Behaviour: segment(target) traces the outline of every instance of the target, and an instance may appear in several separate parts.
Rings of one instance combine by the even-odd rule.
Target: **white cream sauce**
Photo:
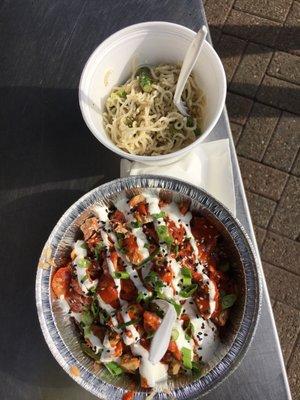
[[[136,343],[131,345],[132,353],[136,356],[140,356],[141,360],[139,370],[141,376],[146,379],[147,383],[150,387],[154,387],[158,384],[166,383],[168,377],[167,373],[168,367],[166,364],[159,362],[154,365],[149,361],[149,352],[140,344]]]
[[[200,315],[197,314],[197,308],[190,298],[185,303],[183,307],[186,314],[190,316],[190,321],[194,328],[194,333],[193,335],[195,343],[195,351],[199,356],[203,362],[208,362],[212,357],[216,351],[220,343],[218,335],[218,331],[216,326],[212,321],[203,319]]]
[[[82,290],[85,294],[91,289],[95,289],[97,286],[98,282],[97,278],[96,280],[91,280],[87,275],[87,271],[88,265],[84,267],[79,266],[79,261],[84,259],[87,255],[87,251],[85,247],[84,248],[85,244],[83,240],[77,240],[74,244],[74,251],[76,255],[76,257],[73,262],[75,266],[77,277],[78,282]]]
[[[89,334],[85,334],[85,339],[88,339],[92,346],[93,351],[94,350],[96,354],[103,348],[103,346],[100,339],[91,332]]]
[[[122,336],[123,340],[126,345],[130,345],[139,341],[140,340],[140,336],[133,324],[126,326],[125,331]],[[127,323],[131,321],[131,320],[127,312],[126,311],[122,311],[121,314],[125,323]],[[130,334],[131,336],[126,335],[126,331],[130,332]]]

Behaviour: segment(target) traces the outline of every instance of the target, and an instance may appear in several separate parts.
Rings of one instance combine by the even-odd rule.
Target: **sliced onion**
[[[149,360],[152,364],[156,364],[162,359],[168,348],[171,336],[174,323],[177,318],[177,314],[173,305],[168,302],[164,300],[155,300],[154,302],[165,312],[165,316],[162,320],[160,325],[153,337],[150,348],[149,355]]]

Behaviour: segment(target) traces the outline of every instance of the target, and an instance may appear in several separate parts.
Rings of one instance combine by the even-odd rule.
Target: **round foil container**
[[[251,243],[239,221],[220,203],[206,192],[196,187],[171,178],[143,175],[119,179],[103,185],[86,194],[67,210],[56,225],[46,243],[40,258],[36,279],[36,302],[40,324],[46,341],[53,355],[66,372],[81,386],[101,399],[121,399],[125,392],[132,389],[132,382],[126,375],[114,377],[104,368],[95,373],[93,361],[82,353],[79,342],[79,337],[72,319],[61,308],[51,292],[51,278],[56,267],[63,265],[70,253],[73,243],[79,236],[79,227],[86,218],[93,214],[94,205],[107,205],[121,197],[135,194],[146,191],[168,197],[172,196],[174,201],[189,199],[191,203],[191,210],[202,214],[214,225],[224,237],[239,290],[238,299],[231,310],[230,317],[225,327],[220,332],[221,344],[208,365],[205,368],[201,377],[190,376],[177,376],[168,380],[168,389],[158,392],[155,398],[160,399],[172,398],[181,399],[192,399],[197,398],[218,385],[236,369],[246,352],[253,337],[260,311],[261,299],[261,279],[258,268],[258,261]],[[135,399],[143,399],[150,393],[137,389]]]

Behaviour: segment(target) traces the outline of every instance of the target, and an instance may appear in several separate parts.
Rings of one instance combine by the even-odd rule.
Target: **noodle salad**
[[[167,154],[181,149],[194,142],[201,133],[204,107],[205,103],[203,94],[197,85],[193,73],[189,77],[181,98],[185,102],[191,117],[186,117],[181,114],[173,103],[173,99],[181,66],[174,65],[160,65],[155,67],[141,67],[124,85],[114,88],[106,101],[103,116],[104,127],[108,135],[117,146],[126,152],[137,155],[154,155]]]
[[[187,202],[175,203],[145,191],[130,198],[123,197],[110,206],[94,206],[92,215],[81,224],[81,238],[75,241],[68,262],[54,271],[51,283],[53,293],[63,310],[71,316],[80,334],[82,351],[98,365],[103,365],[114,377],[124,373],[132,377],[137,387],[154,388],[167,383],[168,377],[180,374],[201,374],[202,369],[216,353],[219,345],[219,328],[226,324],[231,308],[237,297],[237,290],[224,239],[210,221],[198,214],[192,213]],[[161,356],[155,362],[151,361],[151,353],[157,356],[159,350],[154,346],[160,333],[168,340]],[[166,303],[175,316],[169,330],[158,332],[165,327],[168,311],[160,306]]]

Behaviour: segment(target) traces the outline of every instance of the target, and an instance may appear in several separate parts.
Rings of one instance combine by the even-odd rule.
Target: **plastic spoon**
[[[202,46],[207,34],[207,29],[205,25],[203,25],[196,35],[189,47],[186,54],[182,65],[177,84],[173,100],[174,103],[182,115],[189,116],[185,103],[181,100],[181,96],[189,76],[196,62],[201,50]]]

